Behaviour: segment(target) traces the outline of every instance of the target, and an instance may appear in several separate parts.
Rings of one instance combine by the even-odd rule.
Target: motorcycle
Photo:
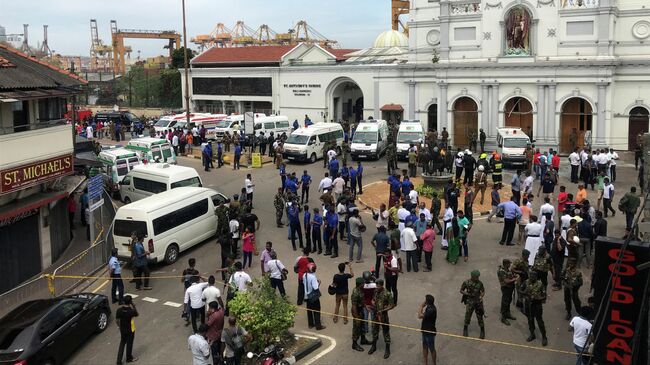
[[[257,354],[250,352],[247,353],[247,358],[250,359],[257,358],[260,365],[289,365],[293,363],[284,359],[284,350],[282,347],[278,346],[272,344],[268,346],[261,352]]]

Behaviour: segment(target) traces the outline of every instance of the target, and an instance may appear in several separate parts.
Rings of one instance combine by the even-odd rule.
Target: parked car
[[[92,334],[104,331],[109,324],[111,315],[108,299],[105,295],[88,293],[78,294],[30,301],[22,304],[0,320],[0,364],[22,365],[33,364],[62,364],[76,349],[87,341]]]
[[[131,113],[127,111],[117,111],[119,112],[111,111],[101,111],[96,113],[95,118],[95,122],[101,121],[105,126],[109,121],[120,122],[129,132],[132,125],[137,122],[141,123],[138,117]]]

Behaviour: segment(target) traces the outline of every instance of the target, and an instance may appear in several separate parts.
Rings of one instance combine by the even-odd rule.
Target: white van
[[[176,156],[169,140],[152,137],[143,137],[141,138],[131,139],[127,144],[126,149],[131,150],[137,153],[141,160],[149,162],[164,162],[174,164],[176,164]]]
[[[530,138],[519,128],[497,128],[497,153],[501,154],[502,161],[504,165],[515,165],[524,166],[526,163],[526,158],[525,151],[527,146],[530,142]]]
[[[398,131],[396,143],[397,157],[403,159],[407,157],[411,143],[419,148],[424,140],[424,130],[421,123],[418,121],[401,121]]]
[[[322,157],[322,150],[324,142],[335,141],[338,147],[343,142],[344,136],[342,126],[338,123],[317,123],[306,127],[302,127],[292,132],[284,144],[284,150],[283,157],[291,161],[296,160],[313,162]]]
[[[166,115],[159,118],[154,125],[154,129],[156,133],[165,132],[170,129],[174,128],[178,122],[183,119],[177,115]]]
[[[131,171],[125,175],[120,183],[120,194],[122,201],[126,204],[143,199],[152,195],[180,187],[202,187],[202,182],[200,177],[195,168],[166,164],[168,163],[154,163],[136,167]]]
[[[239,131],[244,129],[244,117],[243,113],[238,115],[232,115],[228,116],[215,124],[215,127],[206,133],[206,139],[212,140],[216,140],[217,142],[221,142],[226,131],[232,136],[235,130]],[[263,114],[256,114],[260,116],[266,116]]]
[[[103,167],[102,167],[105,185],[112,194],[119,192],[119,184],[127,173],[142,163],[136,152],[122,148],[112,148],[110,149],[103,150],[99,153],[97,160],[102,163]]]
[[[372,119],[359,123],[353,135],[351,143],[351,155],[353,159],[366,158],[379,159],[386,149],[388,144],[388,123],[384,120],[377,120]]]
[[[256,116],[254,120],[254,132],[255,136],[259,136],[260,132],[264,132],[264,136],[268,137],[272,131],[274,136],[278,136],[285,132],[287,136],[292,132],[292,128],[287,117],[285,116]]]
[[[179,258],[179,253],[213,236],[216,232],[217,218],[215,210],[219,204],[228,201],[225,196],[212,189],[192,187],[184,187],[161,193],[121,207],[117,210],[113,223],[113,232],[114,246],[118,251],[118,257],[129,260],[131,256],[130,240],[132,232],[137,232],[145,236],[144,243],[146,250],[150,252],[149,260],[154,263],[163,261],[168,264],[174,263]]]

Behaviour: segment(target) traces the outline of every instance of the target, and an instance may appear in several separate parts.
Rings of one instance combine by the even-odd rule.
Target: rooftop
[[[215,47],[207,50],[192,60],[191,64],[195,66],[210,65],[232,65],[239,66],[246,65],[265,66],[276,65],[282,62],[282,57],[289,52],[300,45],[281,45],[277,46],[259,46],[220,48]],[[335,56],[337,61],[343,61],[347,59],[346,54],[356,51],[355,49],[345,49],[323,48],[328,52]]]

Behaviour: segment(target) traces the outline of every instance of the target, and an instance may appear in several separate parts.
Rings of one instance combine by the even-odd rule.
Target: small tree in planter
[[[279,295],[271,286],[268,277],[263,277],[255,280],[246,292],[237,292],[235,298],[229,302],[230,309],[230,313],[238,319],[238,323],[246,329],[252,338],[249,350],[257,352],[263,349],[270,344],[284,337],[288,334],[288,329],[294,325],[294,321],[296,309],[287,299]]]

